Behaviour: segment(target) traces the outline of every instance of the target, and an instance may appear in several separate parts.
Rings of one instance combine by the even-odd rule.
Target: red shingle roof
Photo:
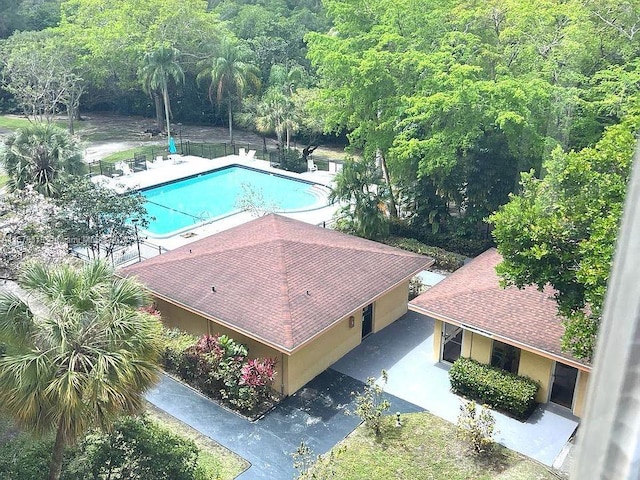
[[[291,352],[342,318],[369,303],[376,297],[434,263],[430,258],[280,216],[271,214],[123,269],[123,274],[137,277],[155,295],[219,321],[233,329],[262,341],[284,352]]]
[[[410,308],[438,319],[484,331],[505,340],[535,349],[572,362],[582,363],[561,350],[560,340],[564,330],[560,319],[557,315],[557,306],[554,300],[554,291],[550,286],[541,291],[532,285],[521,290],[516,287],[501,288],[495,268],[503,260],[496,249],[490,249],[477,257],[423,294],[410,302]]]

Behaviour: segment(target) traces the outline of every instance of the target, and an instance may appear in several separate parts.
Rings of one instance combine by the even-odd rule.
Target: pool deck
[[[195,175],[232,165],[240,165],[295,179],[309,181],[330,188],[335,175],[324,171],[307,172],[299,174],[271,167],[268,161],[247,158],[236,155],[231,155],[214,159],[208,159],[192,156],[171,155],[172,159],[163,161],[161,164],[145,170],[113,178],[98,176],[91,178],[94,182],[102,184],[121,192],[130,189],[141,189]],[[214,221],[191,230],[186,234],[178,234],[168,237],[156,237],[149,235],[146,240],[168,250],[196,241],[205,237],[247,222],[253,218],[249,212],[241,212]],[[331,221],[338,205],[328,205],[323,207],[305,211],[286,213],[282,213],[284,216],[317,225]]]

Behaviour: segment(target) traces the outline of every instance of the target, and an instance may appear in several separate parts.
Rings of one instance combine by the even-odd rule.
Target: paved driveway
[[[295,394],[289,397],[258,421],[251,422],[225,409],[191,389],[166,376],[162,377],[161,383],[147,394],[147,399],[153,404],[189,425],[248,460],[251,464],[250,468],[237,478],[244,480],[253,479],[284,480],[294,478],[295,472],[291,455],[303,440],[317,454],[325,453],[352,431],[360,422],[358,417],[345,415],[345,409],[353,409],[351,392],[362,388],[364,383],[330,369],[321,374]],[[388,394],[393,411],[415,412],[423,409]]]
[[[461,403],[461,398],[450,392],[447,366],[436,361],[433,352],[433,319],[413,312],[409,313],[380,332],[368,337],[357,347],[331,367],[337,371],[362,381],[371,376],[379,377],[380,370],[386,369],[390,377],[385,391],[421,407],[436,415],[452,422],[456,421]],[[497,433],[496,440],[507,447],[551,466],[578,425],[578,419],[566,409],[552,404],[540,406],[525,423],[495,412]]]

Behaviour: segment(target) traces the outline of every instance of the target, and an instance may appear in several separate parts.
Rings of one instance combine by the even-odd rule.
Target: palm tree
[[[213,104],[214,92],[217,105],[221,104],[222,100],[226,97],[227,101],[230,143],[233,143],[233,109],[234,101],[241,102],[245,91],[250,83],[258,87],[260,83],[259,76],[259,69],[254,65],[247,62],[248,52],[239,45],[230,41],[228,38],[223,38],[217,53],[213,58],[201,62],[200,66],[201,70],[197,77],[198,82],[206,78],[210,79],[209,87],[209,99]]]
[[[388,193],[384,182],[373,158],[367,158],[360,161],[349,159],[345,162],[342,171],[335,177],[335,186],[332,190],[329,198],[330,202],[339,201],[344,204],[338,212],[337,225],[338,229],[369,239],[373,239],[385,236],[388,232],[388,224],[387,217],[383,209]]]
[[[167,138],[170,142],[170,118],[171,114],[169,97],[168,92],[170,81],[173,80],[176,85],[184,80],[184,73],[180,65],[177,60],[179,54],[178,50],[172,47],[164,46],[160,46],[157,50],[145,53],[141,75],[144,90],[156,98],[159,91],[163,101],[165,115]],[[156,100],[156,115],[158,119],[162,116],[158,113],[159,102]]]
[[[107,427],[120,415],[138,412],[143,407],[143,393],[158,380],[159,320],[137,309],[147,300],[141,285],[131,279],[114,277],[112,270],[100,261],[77,268],[66,265],[49,266],[39,263],[28,264],[22,271],[18,283],[26,294],[0,293],[0,339],[9,345],[9,354],[0,358],[0,404],[21,426],[41,435],[55,431],[55,438],[48,480],[60,479],[64,448],[93,426]]]
[[[255,122],[257,131],[266,134],[273,132],[276,134],[279,150],[283,151],[283,137],[286,133],[286,147],[288,150],[290,143],[290,131],[296,127],[296,123],[292,116],[293,102],[283,93],[278,89],[272,88],[267,91],[259,104],[257,105]]]
[[[42,123],[33,123],[10,135],[5,142],[5,147],[0,153],[0,162],[9,176],[8,186],[12,191],[22,189],[29,185],[33,186],[36,191],[48,197],[55,196],[58,191],[56,183],[60,178],[66,175],[79,175],[84,173],[86,167],[82,160],[82,153],[78,140],[62,129],[52,124]]]

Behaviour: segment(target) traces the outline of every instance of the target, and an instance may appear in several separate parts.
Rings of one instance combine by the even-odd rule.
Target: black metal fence
[[[176,145],[177,153],[188,156],[196,156],[209,159],[219,158],[230,155],[238,155],[268,161],[272,167],[300,173],[307,171],[307,163],[298,149],[269,150],[263,141],[263,145],[248,143],[214,143],[186,141],[181,141]],[[143,147],[143,153],[135,153],[132,158],[116,161],[107,161],[101,160],[88,164],[88,172],[89,176],[102,175],[111,177],[149,169],[149,162],[154,162],[156,158],[161,157],[165,159],[169,157],[166,147],[156,147]],[[329,170],[328,161],[316,161],[316,167],[320,170]],[[308,159],[313,161],[313,156],[309,154]]]

